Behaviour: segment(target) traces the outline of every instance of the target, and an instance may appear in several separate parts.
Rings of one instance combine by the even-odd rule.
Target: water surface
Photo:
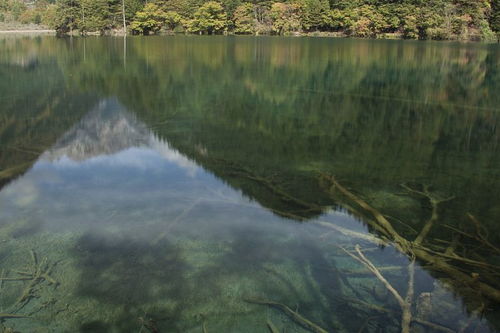
[[[3,326],[21,332],[268,332],[271,324],[281,332],[311,332],[301,319],[293,320],[284,306],[328,332],[400,332],[402,310],[395,297],[365,264],[372,263],[395,292],[405,298],[411,288],[412,332],[500,332],[500,231],[497,224],[500,219],[500,49],[497,45],[305,38],[204,37],[180,36],[172,37],[102,38],[4,37],[0,41],[0,305]]]

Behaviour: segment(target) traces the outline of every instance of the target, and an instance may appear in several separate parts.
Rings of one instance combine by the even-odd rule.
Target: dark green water
[[[269,322],[280,332],[311,332],[302,321],[283,311],[285,306],[328,332],[401,332],[401,305],[366,264],[371,263],[400,297],[408,301],[412,318],[411,332],[500,332],[500,49],[498,45],[306,38],[200,37],[177,37],[72,39],[4,37],[0,39],[0,309],[1,332],[136,332],[269,332]]]

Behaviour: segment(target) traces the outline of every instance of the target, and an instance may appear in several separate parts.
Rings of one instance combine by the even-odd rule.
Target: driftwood
[[[391,224],[379,211],[372,207],[360,198],[355,195],[351,192],[339,184],[333,176],[325,175],[321,175],[325,180],[330,182],[332,187],[338,189],[340,192],[353,201],[359,206],[372,215],[375,219],[376,223],[369,224],[378,232],[382,235],[387,237],[395,242],[395,246],[402,252],[411,252],[411,242],[407,240],[398,234]]]
[[[460,237],[454,235],[452,242],[447,242],[448,246],[442,253],[428,246],[425,240],[432,228],[439,219],[438,208],[441,203],[454,199],[452,197],[440,198],[430,192],[428,188],[424,186],[424,191],[419,191],[412,189],[406,185],[402,186],[410,192],[424,196],[428,199],[432,207],[431,216],[414,240],[409,240],[400,235],[392,226],[391,222],[378,211],[363,200],[337,182],[334,177],[323,175],[330,183],[329,191],[337,190],[353,201],[374,219],[367,219],[367,223],[378,232],[379,237],[355,231],[322,221],[314,221],[313,223],[352,238],[375,244],[379,246],[386,246],[392,244],[410,258],[411,262],[407,269],[409,278],[407,295],[403,298],[390,284],[384,283],[387,289],[395,297],[401,310],[401,322],[402,332],[409,332],[411,323],[443,332],[454,332],[448,328],[411,315],[411,307],[413,299],[414,273],[414,260],[421,261],[432,269],[444,273],[455,281],[457,285],[466,286],[477,291],[483,296],[500,303],[500,291],[482,280],[479,274],[468,274],[462,271],[463,267],[452,265],[453,261],[491,272],[498,271],[499,267],[494,265],[460,256],[455,253],[455,248],[459,245]],[[488,245],[485,233],[478,223],[474,222],[477,232],[471,238],[482,240],[487,247],[495,247],[491,244]],[[375,274],[380,281],[386,280],[381,273],[383,270],[372,265],[369,269],[366,264],[370,261],[364,261],[365,266],[371,274]],[[356,257],[363,260],[364,253],[356,251]],[[292,213],[285,212],[290,218],[299,219]],[[354,211],[356,215],[367,216]]]
[[[500,254],[500,248],[491,243],[488,239],[487,231],[482,225],[476,217],[469,213],[467,213],[467,216],[474,226],[476,231],[473,233],[468,233],[449,225],[444,226],[448,228],[458,234],[479,242],[481,245],[498,254]]]
[[[276,308],[280,310],[298,324],[310,331],[314,333],[328,333],[328,331],[322,328],[316,324],[305,318],[297,312],[291,309],[287,306],[283,304],[277,302],[261,299],[252,298],[248,298],[244,300],[249,303],[264,305]]]
[[[411,309],[413,301],[414,289],[414,260],[412,260],[408,266],[408,287],[406,296],[403,298],[400,294],[388,281],[377,268],[363,253],[359,245],[357,244],[355,248],[357,255],[351,253],[343,248],[344,252],[364,265],[368,270],[374,274],[377,278],[395,298],[401,309],[402,316],[401,319],[401,333],[410,333],[410,327],[412,320],[412,316]]]
[[[386,241],[380,238],[370,234],[367,234],[355,231],[345,228],[336,225],[328,222],[320,221],[315,221],[311,223],[313,223],[319,225],[323,227],[332,229],[339,232],[345,236],[364,240],[371,243],[379,245],[387,245]]]
[[[347,275],[354,276],[361,276],[372,275],[373,273],[368,269],[356,269],[358,270],[350,269],[341,269],[340,272]],[[387,266],[385,267],[377,267],[377,269],[381,272],[386,272],[390,274],[393,273],[400,273],[401,271],[401,267],[399,266]]]
[[[270,180],[266,178],[260,176],[256,174],[252,171],[234,162],[231,162],[220,159],[213,159],[217,162],[221,162],[230,170],[227,174],[230,176],[247,179],[257,183],[268,189],[272,193],[273,193],[283,201],[288,202],[298,207],[302,207],[301,212],[314,211],[320,212],[325,208],[313,203],[307,202],[290,194]]]
[[[357,299],[344,297],[342,299],[350,305],[358,304],[362,308],[366,308],[375,312],[382,314],[397,315],[398,312],[383,307],[378,305],[365,302]],[[455,331],[447,327],[413,316],[411,320],[413,324],[419,324],[419,325],[433,329],[437,331],[448,333],[455,333]]]
[[[0,286],[2,286],[4,281],[30,281],[23,290],[13,307],[16,312],[22,309],[35,295],[35,290],[38,285],[44,281],[45,281],[50,285],[57,285],[58,283],[50,274],[55,265],[56,264],[48,264],[47,258],[42,259],[39,263],[37,255],[32,249],[30,252],[32,262],[32,266],[25,271],[17,270],[12,271],[18,275],[13,277],[4,276],[3,271],[0,277]],[[26,318],[26,316],[22,315],[4,314],[13,318]]]
[[[59,283],[49,275],[54,266],[47,263],[47,258],[45,258],[39,263],[36,253],[32,249],[30,252],[33,266],[31,271],[16,271],[19,275],[23,275],[25,277],[19,277],[19,279],[29,278],[30,282],[26,287],[21,295],[16,302],[18,310],[25,306],[30,299],[34,296],[34,290],[37,285],[43,281],[47,281],[49,285],[56,285]]]
[[[28,316],[24,315],[17,314],[11,313],[4,313],[0,312],[0,320],[6,319],[23,318],[28,318]],[[0,291],[2,290],[3,286],[3,278],[0,281]],[[0,273],[0,277],[3,277],[4,274],[4,270],[2,268],[2,271]]]
[[[424,225],[416,239],[412,242],[415,244],[421,244],[425,238],[439,218],[438,209],[439,204],[453,199],[456,197],[452,196],[447,198],[439,198],[434,194],[429,191],[429,186],[425,185],[423,191],[419,191],[411,188],[405,184],[400,185],[411,193],[414,193],[423,196],[428,199],[432,207],[431,217]]]
[[[329,193],[333,196],[333,190],[337,190],[355,203],[365,211],[371,215],[374,219],[367,219],[367,223],[383,237],[393,242],[395,247],[410,257],[419,260],[432,267],[433,270],[441,272],[445,274],[455,281],[459,285],[466,286],[479,292],[482,296],[500,304],[500,290],[483,281],[480,273],[470,275],[462,271],[456,266],[449,263],[455,261],[467,265],[476,266],[480,268],[499,271],[500,267],[492,265],[460,256],[443,252],[437,252],[422,244],[423,239],[420,235],[426,236],[434,222],[426,224],[427,228],[416,237],[419,242],[408,240],[402,236],[394,229],[389,221],[377,210],[360,198],[337,182],[333,176],[322,174],[321,177],[323,182],[327,181],[330,185],[328,189]],[[354,237],[356,233],[352,232],[349,236]],[[451,197],[440,201],[447,200],[451,200]],[[363,240],[370,240],[364,236]]]
[[[277,329],[277,327],[271,322],[273,321],[267,320],[266,324],[270,332],[271,333],[280,333],[279,329]]]
[[[23,318],[29,318],[28,316],[24,315],[15,314],[9,313],[0,313],[0,320],[2,319],[6,319]]]
[[[28,316],[19,314],[11,313],[0,313],[0,321],[2,321],[5,319],[16,319],[29,318]],[[0,281],[0,291],[2,290],[3,286],[3,279],[4,271],[2,268],[2,270],[0,273],[0,277],[2,277],[2,279]]]

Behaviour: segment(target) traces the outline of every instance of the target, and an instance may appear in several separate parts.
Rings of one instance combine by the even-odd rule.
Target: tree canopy
[[[210,34],[222,32],[227,26],[227,16],[225,11],[221,3],[214,1],[209,1],[202,5],[194,14],[193,18],[187,22],[187,27],[188,31],[193,32],[206,33]]]
[[[121,29],[123,13],[130,31],[139,34],[148,34],[160,32],[161,30],[208,34],[231,32],[239,34],[256,34],[263,33],[286,34],[318,32],[359,37],[400,37],[410,39],[451,39],[474,40],[496,40],[500,33],[500,0],[345,0],[223,0],[217,1],[195,0],[155,0],[147,2],[143,0],[36,0],[32,2],[25,0],[0,0],[0,21],[42,24],[57,29],[61,34],[76,30],[81,33],[92,32],[106,33],[114,29]]]
[[[166,14],[157,4],[153,3],[148,3],[142,10],[137,12],[131,25],[131,29],[137,33],[141,33],[146,35],[151,33],[159,31],[166,20]]]

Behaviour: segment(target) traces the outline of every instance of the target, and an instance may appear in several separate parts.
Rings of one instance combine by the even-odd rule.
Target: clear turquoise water
[[[498,332],[498,298],[481,290],[479,284],[500,290],[499,271],[500,163],[498,126],[500,121],[500,49],[497,45],[306,38],[201,37],[178,36],[142,38],[0,38],[0,268],[3,279],[0,294],[3,330],[29,332],[269,332],[269,321],[281,332],[307,332],[312,330],[279,307],[248,302],[257,299],[280,303],[328,332],[397,332],[401,330],[401,307],[376,276],[344,250],[356,255],[356,244],[403,298],[408,290],[408,253],[401,253],[377,226],[371,213],[324,179],[331,175],[356,197],[383,214],[400,237],[413,242],[432,216],[432,202],[425,196],[405,190],[401,183],[421,192],[427,187],[433,199],[453,198],[438,204],[434,223],[421,243],[433,258],[454,268],[449,272],[417,255],[411,316],[428,324],[412,323],[412,332],[454,331]]]

